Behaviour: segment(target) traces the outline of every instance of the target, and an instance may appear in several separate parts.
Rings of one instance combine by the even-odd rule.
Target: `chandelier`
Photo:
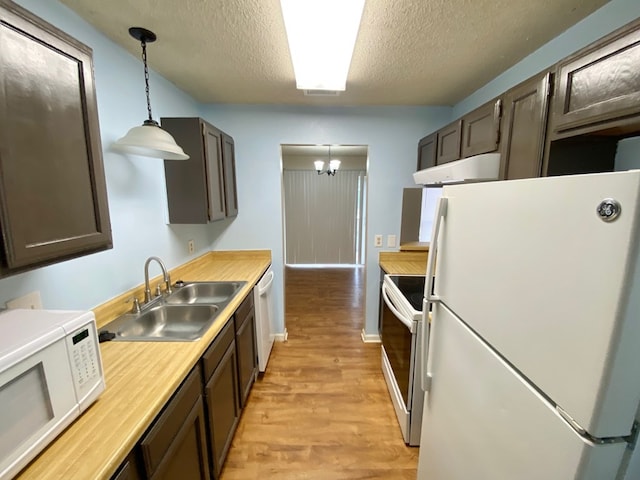
[[[319,159],[313,162],[318,175],[326,174],[330,176],[334,176],[339,168],[342,161],[335,159],[331,159],[331,145],[328,148],[328,169],[324,171],[324,161]]]

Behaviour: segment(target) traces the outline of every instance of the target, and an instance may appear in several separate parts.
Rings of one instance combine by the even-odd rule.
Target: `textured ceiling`
[[[203,103],[224,103],[315,105],[452,105],[469,95],[493,78],[604,4],[608,0],[367,0],[347,82],[347,90],[336,97],[308,97],[296,89],[280,7],[279,0],[60,0],[107,36],[139,58],[141,45],[128,35],[129,26],[142,26],[155,32],[159,39],[148,47],[149,66]],[[331,25],[327,25],[327,35],[331,35]]]

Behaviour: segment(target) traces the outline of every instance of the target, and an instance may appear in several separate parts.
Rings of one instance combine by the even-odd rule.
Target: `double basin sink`
[[[200,338],[214,322],[218,315],[235,296],[247,281],[234,281],[232,282],[200,282],[178,283],[171,294],[156,298],[143,307],[140,313],[128,313],[117,318],[101,329],[101,333],[108,332],[115,336],[112,340],[127,341],[194,341]]]

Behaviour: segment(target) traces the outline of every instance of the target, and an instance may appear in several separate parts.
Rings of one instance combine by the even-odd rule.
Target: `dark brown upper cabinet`
[[[12,2],[0,0],[0,244],[0,277],[64,260],[111,248],[112,242],[94,82],[92,53],[91,49]]]
[[[503,108],[504,112],[501,130],[500,150],[501,156],[500,179],[515,179],[539,177],[541,173],[542,161],[544,150],[550,91],[550,71],[531,78],[511,89],[504,94]]]
[[[553,108],[552,130],[554,139],[596,132],[603,134],[620,136],[640,130],[640,20],[637,20],[583,49],[558,63],[556,73],[557,78]]]
[[[421,139],[418,145],[418,152],[417,171],[432,167],[436,165],[437,134],[436,132]]]
[[[436,164],[437,165],[460,159],[461,150],[461,137],[462,121],[458,120],[437,131],[437,141]]]
[[[161,118],[162,127],[170,133],[189,156],[189,160],[164,160],[169,218],[169,223],[184,224],[203,224],[238,215],[235,167],[235,151],[233,138],[202,119],[194,117]]]
[[[225,211],[225,216],[230,217],[237,216],[238,212],[238,208],[236,184],[235,150],[235,146],[233,138],[226,134],[222,133],[222,146],[224,170]]]
[[[464,158],[474,155],[493,152],[498,149],[501,109],[501,98],[486,104],[469,113],[462,117],[462,134],[461,157]]]

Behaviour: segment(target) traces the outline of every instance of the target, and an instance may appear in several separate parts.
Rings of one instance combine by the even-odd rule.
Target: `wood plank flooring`
[[[286,343],[276,342],[265,374],[256,382],[244,411],[220,480],[253,479],[316,479],[321,480],[390,479],[416,479],[418,449],[404,444],[380,367],[380,344],[363,344],[360,335],[364,322],[364,268],[319,269],[285,268],[285,318],[289,336]]]

